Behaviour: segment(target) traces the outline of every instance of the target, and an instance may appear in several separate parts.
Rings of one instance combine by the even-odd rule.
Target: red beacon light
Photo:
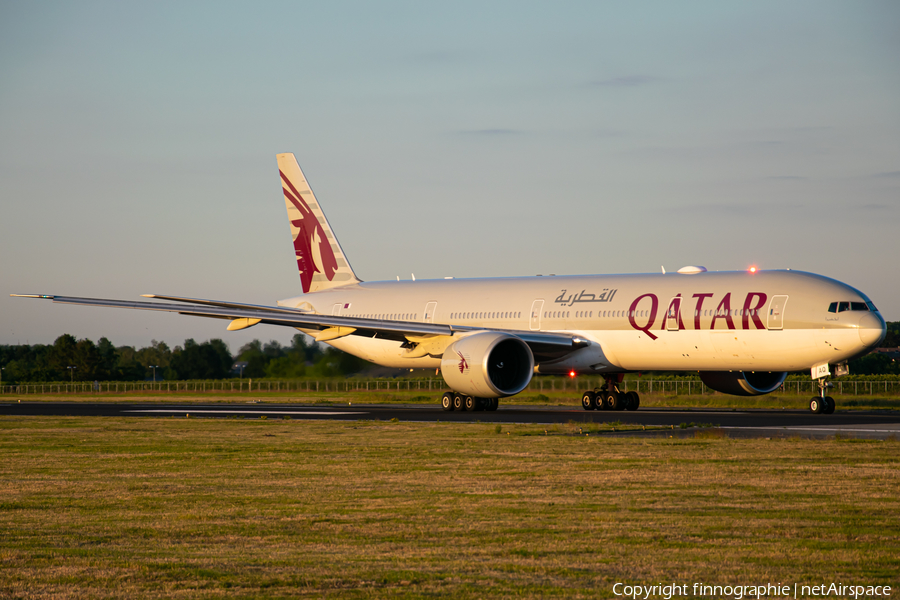
[[[574,378],[576,375],[576,374],[575,370],[571,370],[569,373],[570,378]]]

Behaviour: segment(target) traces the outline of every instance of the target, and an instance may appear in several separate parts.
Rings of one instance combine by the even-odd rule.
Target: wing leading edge
[[[239,325],[232,329],[238,329],[259,323],[320,331],[315,337],[319,341],[326,341],[348,335],[352,335],[391,340],[403,343],[419,343],[424,336],[445,336],[464,335],[478,331],[502,331],[520,338],[531,348],[536,362],[558,359],[580,348],[590,345],[590,341],[574,335],[528,331],[508,330],[442,324],[360,318],[317,314],[284,307],[276,307],[170,296],[148,295],[144,297],[173,301],[181,304],[157,302],[129,301],[49,295],[29,295],[11,294],[11,296],[43,299],[62,304],[170,312],[192,316],[230,320]]]

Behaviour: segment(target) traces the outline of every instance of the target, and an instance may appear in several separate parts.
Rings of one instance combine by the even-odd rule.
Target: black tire
[[[823,408],[823,414],[833,414],[836,407],[836,403],[834,399],[829,396],[824,397],[825,405]]]
[[[582,397],[582,406],[584,410],[595,410],[596,395],[593,391],[585,391]]]
[[[461,411],[465,409],[464,401],[464,397],[459,394],[455,394],[453,398],[453,402],[454,410]]]
[[[634,391],[628,391],[626,395],[627,402],[626,409],[630,411],[637,411],[640,405],[640,401],[638,393]]]
[[[607,392],[601,391],[596,393],[595,398],[595,410],[607,410],[606,400],[607,396]]]
[[[499,407],[499,398],[493,398],[489,399],[489,404],[487,410],[490,411],[496,411]]]
[[[454,411],[454,396],[451,392],[447,392],[442,395],[441,401],[442,411]]]
[[[810,404],[810,408],[811,412],[818,414],[822,412],[824,403],[820,397],[816,396],[811,399]]]
[[[624,408],[624,404],[623,399],[620,394],[616,391],[611,391],[607,393],[604,404],[607,410],[621,410]]]
[[[478,399],[474,397],[466,395],[463,400],[464,406],[466,411],[471,412],[478,410],[479,404]]]

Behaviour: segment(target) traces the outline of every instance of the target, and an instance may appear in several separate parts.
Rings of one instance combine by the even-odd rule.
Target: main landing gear
[[[499,406],[499,398],[480,398],[452,392],[445,392],[441,399],[441,406],[444,411],[489,411],[496,411]]]
[[[637,392],[633,391],[623,392],[619,390],[616,382],[611,378],[606,378],[603,386],[599,389],[586,391],[582,396],[582,407],[586,410],[629,410],[633,411],[638,409],[640,405],[640,398]]]
[[[818,378],[819,391],[819,395],[812,397],[809,405],[812,413],[831,414],[835,411],[836,404],[834,399],[830,396],[825,395],[827,388],[834,386],[831,383],[826,381],[824,377],[819,379]]]

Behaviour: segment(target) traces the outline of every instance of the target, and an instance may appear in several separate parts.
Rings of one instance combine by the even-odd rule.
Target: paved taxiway
[[[729,437],[754,437],[793,436],[822,438],[835,436],[877,439],[900,438],[900,411],[838,411],[831,415],[816,415],[806,411],[768,410],[642,409],[638,411],[587,411],[571,407],[531,407],[507,405],[494,412],[444,412],[437,406],[411,405],[375,405],[337,406],[261,403],[164,403],[0,402],[0,415],[62,416],[220,418],[233,417],[256,418],[262,417],[321,420],[397,420],[407,422],[458,422],[552,424],[573,422],[586,424],[618,422],[624,425],[641,425],[655,429],[623,432],[604,431],[603,435],[694,435],[694,427],[683,428],[682,424],[719,428]]]

